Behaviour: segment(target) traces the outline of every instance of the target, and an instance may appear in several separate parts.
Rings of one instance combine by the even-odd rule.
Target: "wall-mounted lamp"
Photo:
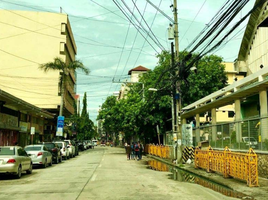
[[[236,76],[234,79],[234,81],[237,81],[238,80]]]
[[[262,69],[264,67],[261,63],[260,68]]]

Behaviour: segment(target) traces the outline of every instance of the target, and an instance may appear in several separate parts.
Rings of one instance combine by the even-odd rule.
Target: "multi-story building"
[[[76,88],[76,77],[75,72],[68,72],[65,84],[65,94],[60,94],[61,71],[50,71],[46,73],[39,69],[39,65],[54,61],[54,58],[59,57],[67,64],[75,60],[77,50],[68,16],[62,13],[35,12],[31,11],[22,11],[0,10],[0,36],[1,40],[0,53],[1,60],[0,65],[0,87],[9,93],[29,103],[58,115],[62,95],[64,96],[63,116],[68,116],[74,113],[74,107]]]
[[[125,81],[127,82],[123,84],[122,84],[118,95],[118,99],[120,99],[124,98],[127,94],[129,88],[128,85],[135,84],[135,83],[139,83],[139,79],[142,74],[147,72],[148,71],[150,70],[142,66],[137,66],[139,67],[134,68],[130,70],[129,69],[128,75],[130,75],[130,82]]]
[[[229,122],[234,120],[235,114],[234,110],[235,112],[234,104],[230,104],[225,106],[217,108],[216,111],[217,122],[220,123],[224,123]],[[244,73],[240,73],[236,70],[233,62],[225,62],[221,63],[225,66],[225,70],[227,78],[227,81],[228,85],[232,84],[236,81],[238,81],[244,78]],[[210,123],[211,119],[211,112],[209,111],[200,114],[200,123],[205,124]]]

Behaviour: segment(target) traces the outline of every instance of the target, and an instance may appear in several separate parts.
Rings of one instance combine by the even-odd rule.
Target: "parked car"
[[[104,141],[102,141],[100,146],[103,147],[104,146],[105,148],[106,145]]]
[[[247,146],[250,148],[257,148],[258,144],[257,140],[253,137],[242,137],[242,143],[243,141],[246,145]]]
[[[73,141],[73,145],[75,146],[75,156],[78,156],[79,154],[79,150],[78,143],[75,141]]]
[[[59,164],[57,163],[62,162],[62,154],[59,147],[56,143],[52,142],[43,142],[43,144],[47,147],[48,151],[52,154],[52,156],[54,163]]]
[[[22,147],[18,146],[0,146],[0,173],[5,173],[14,175],[16,178],[20,178],[22,174],[23,171],[26,171],[27,174],[31,174],[32,172],[32,161],[30,157],[28,156],[26,152]]]
[[[83,141],[84,150],[88,149],[87,148],[87,142],[85,141]]]
[[[56,143],[59,147],[63,158],[64,156],[65,160],[69,159],[70,157],[69,148],[67,148],[67,142],[63,141],[55,141],[55,145]]]
[[[70,157],[70,158],[75,157],[75,149],[74,142],[71,140],[64,140],[67,144],[67,148],[69,149]]]
[[[91,140],[87,140],[87,144],[89,150],[90,147],[91,149],[93,145]]]
[[[97,142],[99,141],[96,140],[92,140],[92,144],[95,146],[97,146]]]
[[[29,145],[24,148],[28,155],[31,157],[33,165],[42,165],[45,169],[48,165],[52,166],[52,154],[48,151],[47,147],[43,144],[36,144],[32,145]]]
[[[83,142],[79,141],[76,141],[78,148],[79,151],[84,151],[85,150]]]

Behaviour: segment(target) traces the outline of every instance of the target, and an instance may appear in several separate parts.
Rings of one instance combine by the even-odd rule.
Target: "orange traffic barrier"
[[[146,145],[146,150],[148,154],[156,156],[163,158],[170,158],[170,154],[169,156],[170,151],[168,146],[159,145],[161,146],[156,145],[148,144],[150,145]]]
[[[246,180],[248,187],[259,186],[258,181],[258,169],[257,162],[258,164],[257,155],[250,147],[248,154],[242,153],[236,153],[232,152],[226,147],[224,151],[213,150],[210,146],[207,150],[202,150],[197,148],[195,151],[195,168],[203,168],[208,172],[212,171],[220,173],[225,177],[230,177],[237,178],[242,180]]]

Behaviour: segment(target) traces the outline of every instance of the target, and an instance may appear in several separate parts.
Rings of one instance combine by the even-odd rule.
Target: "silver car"
[[[60,148],[62,155],[62,157],[66,158],[64,159],[66,160],[70,158],[69,148],[67,148],[67,143],[64,141],[56,141],[53,143],[56,143]]]
[[[28,175],[32,173],[32,161],[30,157],[28,156],[26,152],[22,147],[18,146],[0,146],[0,173],[6,173],[15,175],[16,178],[20,178],[23,171],[26,171]]]
[[[69,150],[70,156],[71,158],[75,157],[75,148],[74,144],[72,140],[63,140],[67,143],[67,147]]]
[[[52,166],[52,155],[48,150],[46,146],[42,144],[35,144],[33,145],[29,145],[24,148],[28,155],[31,157],[33,165],[42,165],[44,168],[48,166],[48,165]]]

